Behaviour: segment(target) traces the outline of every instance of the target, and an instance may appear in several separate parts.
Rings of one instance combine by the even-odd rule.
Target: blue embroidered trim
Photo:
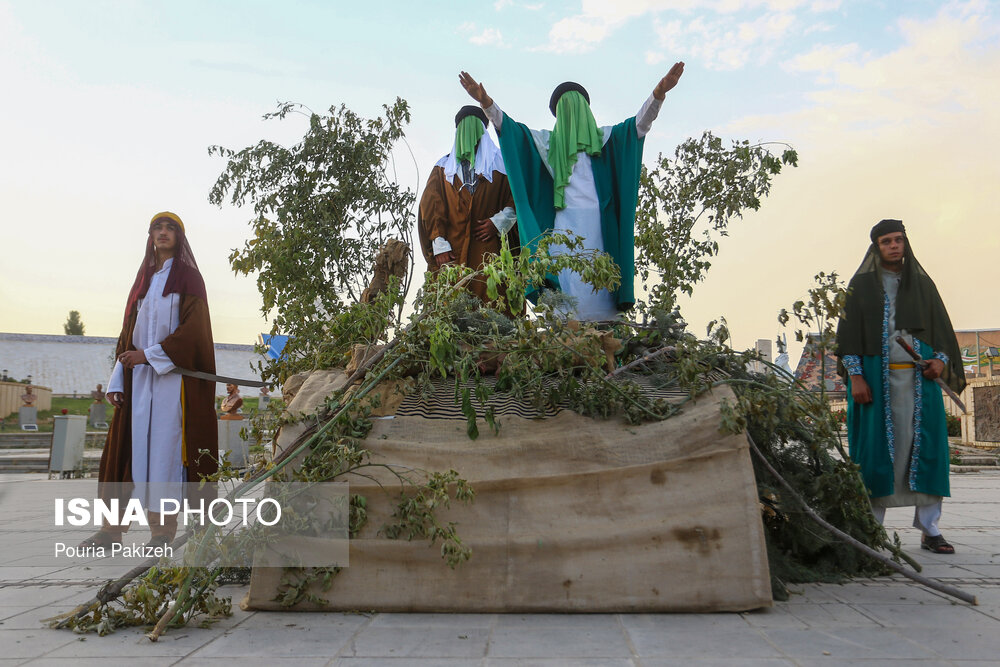
[[[844,355],[842,358],[842,362],[850,375],[863,375],[863,370],[860,355]]]
[[[889,322],[890,304],[888,295],[883,290],[883,314],[881,347],[884,418],[886,433],[886,439],[890,460],[894,464],[894,451],[895,439],[891,408],[889,373]]]
[[[914,408],[913,425],[914,431],[913,442],[909,472],[909,486],[910,490],[916,491],[917,472],[921,443],[922,405],[922,369],[919,365],[915,364],[914,371]],[[914,337],[913,341],[915,349],[919,350],[921,346],[921,342]]]
[[[946,353],[940,352],[935,352],[935,353],[933,358],[941,360],[946,366],[949,364],[950,358]]]

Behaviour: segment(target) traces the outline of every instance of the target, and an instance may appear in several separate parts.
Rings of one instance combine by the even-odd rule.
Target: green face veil
[[[603,136],[598,128],[590,107],[583,95],[574,89],[563,94],[556,104],[556,123],[550,136],[547,160],[553,171],[554,191],[554,204],[556,209],[565,209],[565,199],[564,194],[573,166],[577,161],[579,152],[583,151],[592,156],[600,155],[603,144]]]
[[[466,160],[474,169],[475,161],[476,147],[485,132],[485,127],[481,120],[472,114],[461,119],[456,129],[455,142],[455,158],[459,164]]]

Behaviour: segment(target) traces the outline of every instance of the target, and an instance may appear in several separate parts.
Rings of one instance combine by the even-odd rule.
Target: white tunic
[[[565,208],[556,210],[553,231],[562,234],[570,233],[583,239],[583,250],[603,252],[604,248],[598,195],[594,179],[590,156],[581,151],[572,167],[568,183],[564,191]],[[565,314],[578,319],[591,321],[615,319],[619,313],[613,297],[608,290],[603,289],[595,292],[592,286],[584,282],[579,274],[565,269],[558,276],[561,290],[576,301],[575,312]],[[650,94],[636,116],[637,136],[641,138],[648,134],[662,104],[662,100],[657,100]],[[547,160],[549,139],[551,132],[530,130],[543,163],[551,174],[552,170]],[[503,113],[495,102],[485,113],[500,133],[503,121]],[[612,126],[600,127],[605,143],[610,137]],[[566,252],[561,246],[551,246],[554,253]]]
[[[144,351],[148,364],[136,365],[133,370],[131,405],[132,457],[132,481],[137,485],[133,495],[152,511],[159,511],[161,498],[181,499],[185,472],[182,455],[182,410],[181,397],[182,375],[170,373],[175,367],[159,343],[178,328],[180,295],[173,293],[163,297],[163,290],[173,259],[168,259],[162,268],[152,276],[146,297],[140,300],[132,341],[136,349]],[[117,361],[107,388],[109,393],[124,391],[123,366]]]

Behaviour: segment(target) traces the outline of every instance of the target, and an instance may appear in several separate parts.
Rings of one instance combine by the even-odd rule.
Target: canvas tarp
[[[453,503],[440,520],[456,522],[461,540],[472,549],[471,559],[451,570],[441,557],[440,543],[386,539],[379,530],[389,519],[402,487],[380,467],[367,470],[377,481],[351,477],[351,493],[367,497],[369,523],[350,546],[350,565],[337,575],[330,591],[311,590],[331,603],[323,608],[307,601],[294,609],[371,610],[386,612],[688,612],[742,611],[771,605],[771,588],[756,486],[745,436],[719,433],[719,401],[733,398],[728,388],[720,387],[685,405],[681,413],[665,421],[631,426],[620,420],[594,420],[563,409],[544,419],[525,418],[516,410],[502,410],[499,436],[483,425],[478,440],[469,440],[464,420],[452,418],[440,406],[453,404],[453,390],[443,385],[433,397],[410,395],[394,417],[378,420],[366,441],[374,462],[430,471],[456,470],[473,486],[476,496],[473,504]],[[278,569],[255,567],[243,606],[248,609],[285,610],[275,600],[282,572]]]

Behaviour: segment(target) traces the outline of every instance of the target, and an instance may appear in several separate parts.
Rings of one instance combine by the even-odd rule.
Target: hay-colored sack
[[[756,486],[745,436],[719,433],[719,400],[733,395],[724,386],[685,405],[682,413],[665,421],[630,426],[619,420],[599,421],[564,410],[544,420],[502,415],[499,436],[485,428],[477,441],[468,440],[463,420],[434,418],[435,410],[400,409],[411,415],[377,420],[366,442],[376,462],[434,471],[456,469],[477,493],[473,505],[454,503],[439,519],[457,522],[459,536],[472,550],[472,558],[452,571],[440,556],[440,542],[389,540],[378,534],[398,500],[399,482],[379,468],[367,470],[393,493],[391,497],[370,479],[350,478],[351,492],[368,498],[369,523],[350,546],[350,565],[338,574],[329,592],[310,591],[330,601],[328,608],[302,602],[295,610],[373,610],[385,612],[691,612],[740,611],[771,605],[771,588]],[[275,600],[282,570],[255,567],[244,609],[285,610]]]

